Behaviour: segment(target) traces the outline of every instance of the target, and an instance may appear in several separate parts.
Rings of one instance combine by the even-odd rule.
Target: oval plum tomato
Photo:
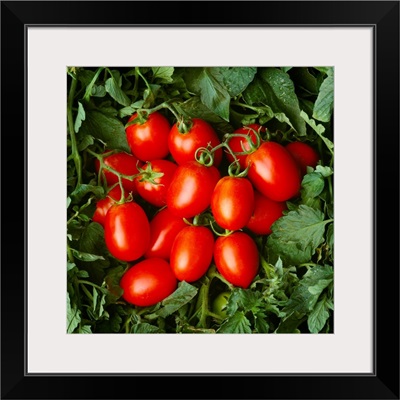
[[[96,202],[96,208],[91,221],[96,222],[104,226],[105,217],[108,211],[112,204],[113,204],[121,199],[122,193],[120,186],[121,185],[117,185],[111,189],[108,193],[106,197]]]
[[[317,165],[320,157],[317,151],[307,143],[296,141],[297,142],[292,142],[286,145],[286,149],[290,152],[297,162],[301,170],[302,176],[304,176],[307,172],[307,166],[311,166],[314,169]]]
[[[256,190],[254,193],[254,211],[250,219],[245,227],[255,234],[260,235],[267,235],[272,233],[271,227],[273,223],[283,215],[283,211],[287,209],[286,202],[277,202],[270,199],[266,197]]]
[[[254,190],[250,181],[246,178],[242,177],[224,176],[219,180],[214,189],[211,200],[211,210],[215,220],[220,227],[230,230],[238,230],[243,228],[247,223],[252,215],[254,208]]]
[[[171,267],[176,277],[180,281],[193,282],[201,278],[207,271],[212,261],[213,256],[214,236],[211,230],[204,226],[187,226],[178,233],[171,249],[170,262]]]
[[[220,274],[229,282],[233,285],[244,289],[248,288],[258,272],[259,266],[259,256],[257,247],[253,239],[248,234],[238,231],[226,236],[219,236],[215,242],[214,251],[214,259],[216,267]]]
[[[188,226],[183,219],[172,214],[167,207],[158,212],[152,219],[150,222],[150,244],[145,254],[145,258],[162,258],[169,261],[173,243],[178,233],[184,228]]]
[[[230,292],[226,291],[219,293],[215,299],[213,301],[212,306],[212,310],[215,314],[221,316],[219,317],[225,318],[227,315],[227,309],[226,309],[230,296]]]
[[[137,263],[131,267],[125,272],[120,281],[120,286],[123,290],[123,299],[131,304],[142,307],[152,306],[163,300],[174,292],[177,287],[177,280],[169,264],[166,260],[158,258],[151,258]]]
[[[166,193],[175,172],[178,167],[178,165],[166,159],[156,159],[148,162],[144,169],[139,171],[143,174],[135,179],[135,183],[138,194],[149,203],[157,207],[161,207],[166,205]]]
[[[204,211],[210,206],[211,198],[214,188],[220,178],[220,172],[216,167],[212,166],[208,167],[195,161],[190,161],[178,166],[167,192],[167,206],[172,213],[182,218],[191,218]]]
[[[169,154],[168,143],[168,137],[171,126],[169,120],[162,114],[156,111],[145,117],[145,122],[140,123],[140,121],[127,126],[125,129],[127,141],[133,155],[143,161],[148,161],[165,158]],[[129,123],[139,116],[136,112],[129,118],[128,123]]]
[[[197,118],[193,118],[191,128],[186,132],[182,134],[179,130],[179,122],[175,123],[171,128],[168,139],[168,145],[170,153],[177,164],[181,165],[189,161],[195,160],[195,154],[198,148],[203,147],[207,148],[209,144],[214,147],[221,143],[219,138],[215,130],[209,123],[202,119]],[[222,148],[218,148],[214,154],[214,159],[213,164],[215,167],[219,166],[222,160]]]
[[[110,253],[116,258],[123,261],[133,261],[138,259],[144,255],[150,243],[150,232],[149,221],[145,212],[141,206],[133,201],[121,204],[115,203],[109,209],[106,215],[104,226],[105,243]]]
[[[237,155],[236,153],[240,153],[244,151],[244,150],[248,151],[250,150],[250,146],[249,142],[245,137],[234,136],[230,138],[228,144],[230,148],[235,154],[239,162],[241,171],[246,168],[246,154],[241,155]],[[257,144],[256,132],[263,133],[267,130],[264,127],[258,124],[250,124],[239,128],[234,131],[233,134],[238,134],[247,135],[252,143]],[[227,160],[231,163],[235,160],[233,156],[227,151],[225,153]]]
[[[246,162],[249,167],[247,177],[252,183],[254,187],[267,197],[275,201],[285,201],[297,195],[301,186],[301,175],[300,170],[296,162],[289,152],[285,147],[278,143],[270,141],[262,143],[259,148],[247,156]]]
[[[135,175],[139,172],[137,166],[143,164],[133,155],[129,154],[125,152],[119,152],[114,154],[104,157],[103,161],[106,166],[110,167],[119,173],[125,175],[130,176]],[[112,172],[103,167],[102,172],[106,180],[108,186],[112,186],[118,182],[118,176]],[[126,191],[131,192],[135,195],[137,193],[135,185],[134,180],[130,180],[126,178],[122,178],[122,185]],[[100,161],[97,159],[95,159],[95,164],[96,172],[99,173],[100,167]]]

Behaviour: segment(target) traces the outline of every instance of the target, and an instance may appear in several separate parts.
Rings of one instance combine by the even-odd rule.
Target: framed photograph
[[[2,156],[3,220],[1,286],[1,397],[7,399],[237,398],[316,399],[399,399],[399,261],[398,257],[399,41],[399,1],[328,1],[186,2],[152,1],[22,2],[4,1],[1,5],[2,45]],[[191,150],[179,143],[200,132]],[[173,230],[160,248],[154,244]],[[197,187],[188,204],[188,187]]]

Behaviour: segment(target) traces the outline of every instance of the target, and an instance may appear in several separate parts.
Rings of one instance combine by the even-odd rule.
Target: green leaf
[[[333,71],[334,71],[333,67],[313,67],[317,70],[329,76],[332,75],[333,75]]]
[[[95,84],[100,74],[104,68],[105,67],[101,67],[97,69],[97,70],[93,75],[91,81],[87,84],[85,93],[83,97],[84,102],[88,102],[89,101],[91,96],[92,96],[92,91]],[[81,71],[80,74],[81,76]]]
[[[81,321],[81,311],[78,309],[76,304],[71,304],[70,299],[69,293],[67,291],[67,333],[73,333],[74,331],[78,326]]]
[[[186,117],[193,118],[199,118],[203,119],[208,122],[219,132],[223,134],[230,133],[234,131],[233,127],[226,121],[218,115],[213,111],[203,104],[199,96],[192,96],[192,97],[179,105],[179,109]]]
[[[162,301],[162,307],[155,313],[156,315],[164,318],[172,314],[179,309],[192,300],[196,296],[198,289],[195,287],[184,281],[182,281],[177,289],[172,294]]]
[[[315,76],[310,72],[309,68],[305,67],[296,67],[291,69],[291,71],[289,74],[291,78],[294,82],[296,86],[300,88],[309,94],[313,94],[314,95],[318,94],[318,82]]]
[[[325,128],[323,125],[319,124],[317,125],[314,119],[310,119],[307,114],[303,111],[302,112],[301,110],[300,115],[305,121],[321,138],[333,156],[333,150],[334,146],[332,142],[322,134],[325,132]]]
[[[301,186],[302,186],[301,193],[303,201],[309,198],[314,198],[318,196],[323,190],[325,185],[323,176],[319,173],[315,172],[307,173],[303,178]]]
[[[153,77],[153,78],[159,80],[161,84],[162,83],[166,84],[174,82],[172,76],[174,72],[174,67],[152,67]]]
[[[211,67],[200,68],[200,67],[188,68],[185,74],[186,85],[190,91],[200,96],[202,103],[219,116],[226,121],[229,121],[229,115],[230,97],[229,93],[225,87],[223,81],[223,77],[219,68]]]
[[[91,329],[91,326],[89,325],[85,325],[83,326],[78,329],[78,333],[85,334],[89,334],[93,333]]]
[[[95,85],[92,87],[92,91],[91,96],[94,97],[102,97],[106,96],[107,92],[104,86],[102,85]]]
[[[96,110],[91,110],[86,113],[86,118],[81,127],[80,133],[93,136],[95,138],[99,139],[106,144],[109,149],[118,149],[130,153],[130,149],[126,137],[125,128],[122,122],[118,119],[109,115]]]
[[[326,296],[323,296],[321,300],[318,302],[309,316],[307,321],[308,327],[311,333],[318,333],[322,330],[330,316],[329,310],[332,306],[331,300],[328,300]]]
[[[222,80],[225,87],[231,97],[235,97],[242,93],[247,87],[254,78],[257,71],[257,67],[220,67],[219,70],[222,76]]]
[[[123,289],[120,287],[119,283],[123,274],[127,269],[121,265],[118,266],[107,270],[107,274],[104,279],[108,292],[109,299],[108,300],[109,302],[113,302],[117,300],[121,297],[123,293]],[[111,296],[112,300],[109,300]]]
[[[163,333],[163,332],[159,327],[152,325],[148,323],[139,323],[134,325],[133,325],[131,329],[131,333],[138,334],[158,333]]]
[[[329,122],[332,114],[334,102],[334,79],[333,75],[329,75],[323,82],[320,87],[319,93],[314,105],[313,118],[323,122]]]
[[[105,254],[106,250],[106,246],[104,240],[104,229],[100,224],[92,222],[93,223],[88,224],[82,233],[79,244],[79,250],[83,252],[89,253],[96,254],[97,252],[101,254]],[[110,264],[106,261],[106,265]]]
[[[324,240],[324,235],[326,222],[324,220],[324,214],[319,210],[314,209],[301,203],[297,211],[291,211],[276,221],[272,226],[272,231],[267,240],[267,245],[273,252],[281,257],[285,261],[294,265],[300,264],[310,260],[316,249]]]
[[[85,110],[81,102],[78,102],[78,110],[77,115],[75,120],[74,129],[74,130],[76,134],[79,130],[81,126],[83,121],[85,120],[86,116]]]
[[[327,166],[317,165],[315,169],[315,173],[316,172],[320,174],[325,178],[331,176],[333,173],[333,169]]]
[[[82,201],[82,200],[87,194],[92,193],[98,198],[101,198],[104,194],[104,190],[101,186],[97,186],[88,184],[80,184],[70,195],[71,200],[73,204],[76,204]]]
[[[312,268],[304,275],[299,284],[292,294],[287,304],[282,311],[289,315],[296,313],[300,315],[309,314],[314,308],[323,290],[331,284],[333,280],[333,269],[329,266],[321,266],[319,265]]]
[[[84,135],[81,139],[81,140],[78,146],[78,151],[81,152],[93,144],[94,144],[94,140],[93,136],[89,135]]]
[[[290,124],[300,136],[306,135],[306,128],[304,120],[300,116],[299,102],[295,90],[293,82],[288,74],[280,69],[276,68],[264,68],[258,70],[256,77],[244,92],[244,97],[247,103],[251,105],[266,105],[270,107],[274,113],[279,115],[281,122],[287,118]]]
[[[104,257],[100,255],[98,255],[82,252],[75,249],[71,248],[72,253],[74,257],[82,261],[91,262],[98,260],[104,260]]]
[[[226,319],[225,321],[217,331],[217,333],[251,333],[251,325],[249,321],[243,312],[237,312],[232,316]]]
[[[259,313],[254,316],[255,318],[255,329],[257,333],[268,333],[269,331],[269,325],[267,321],[266,322],[265,314],[261,313]]]
[[[105,85],[105,89],[107,93],[109,93],[112,98],[120,104],[124,106],[128,106],[132,103],[131,102],[129,98],[124,92],[121,88],[121,81],[119,72],[115,71],[113,71],[107,70],[110,72],[111,76],[110,78],[106,80]]]

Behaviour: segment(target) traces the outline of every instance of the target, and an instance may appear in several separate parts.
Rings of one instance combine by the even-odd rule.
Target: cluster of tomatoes
[[[103,225],[106,246],[112,256],[130,265],[120,280],[124,300],[136,306],[151,306],[161,301],[175,291],[179,281],[194,282],[204,276],[213,262],[224,280],[237,287],[247,288],[257,275],[259,267],[259,255],[254,236],[271,234],[271,225],[283,215],[288,200],[299,195],[302,177],[306,172],[306,166],[316,167],[319,154],[309,145],[302,142],[293,142],[285,146],[262,138],[266,130],[257,123],[242,127],[220,139],[210,123],[198,118],[177,121],[173,126],[161,112],[155,111],[150,113],[134,113],[126,125],[126,138],[132,153],[112,150],[97,157],[95,163],[97,173],[104,178],[109,189],[106,197],[97,202],[93,220]],[[144,201],[154,209],[150,216],[143,206]]]

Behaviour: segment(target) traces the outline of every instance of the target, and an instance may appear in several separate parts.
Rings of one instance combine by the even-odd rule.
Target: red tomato
[[[166,204],[166,193],[175,172],[178,167],[176,163],[163,159],[156,159],[148,162],[147,166],[144,169],[144,174],[136,178],[135,183],[138,194],[149,203],[160,208]],[[154,177],[154,173],[159,175],[162,174],[162,176]]]
[[[179,166],[174,175],[167,192],[167,205],[172,213],[182,218],[191,218],[204,211],[209,207],[211,201],[211,197],[215,186],[220,178],[220,171],[214,166],[207,167],[195,161],[190,161]]]
[[[178,233],[184,228],[188,226],[183,219],[172,214],[167,207],[157,213],[150,222],[150,244],[145,254],[145,258],[162,258],[166,260],[170,260],[170,255],[173,243]]]
[[[214,189],[211,200],[211,209],[215,220],[220,227],[230,230],[238,230],[244,227],[247,223],[252,215],[254,208],[254,190],[252,185],[248,178],[225,176],[220,179]]]
[[[259,148],[247,156],[246,162],[249,167],[247,176],[257,190],[269,198],[276,201],[285,201],[297,195],[301,186],[301,175],[300,170],[296,162],[289,152],[285,147],[278,143],[270,141],[262,143]]]
[[[212,261],[213,256],[214,238],[212,231],[204,226],[187,226],[178,233],[171,249],[170,264],[173,271],[179,281],[193,282],[201,278],[207,271]]]
[[[297,162],[301,170],[302,176],[304,176],[307,172],[307,166],[311,166],[314,169],[317,165],[320,157],[316,150],[308,144],[302,142],[296,141],[298,142],[292,142],[286,145],[286,149],[290,152]]]
[[[150,231],[149,222],[146,213],[140,205],[134,202],[129,202],[121,204],[113,204],[107,212],[104,224],[104,228],[105,242],[110,253],[116,258],[123,261],[133,261],[138,259],[144,255],[150,243]]]
[[[254,193],[254,203],[255,205],[253,214],[248,222],[246,226],[249,230],[258,235],[266,235],[272,233],[271,226],[275,221],[283,215],[283,211],[287,209],[286,202],[277,202],[270,199],[266,197],[256,190]]]
[[[179,132],[179,123],[175,123],[171,128],[168,139],[168,144],[169,150],[176,163],[181,165],[188,161],[192,161],[195,160],[195,153],[198,148],[203,147],[207,148],[209,143],[213,148],[221,143],[217,133],[209,123],[199,118],[192,118],[192,124],[193,124],[188,132],[184,133]],[[213,164],[216,168],[220,165],[222,158],[222,147],[214,153],[214,160]]]
[[[250,139],[252,143],[257,144],[257,141],[255,132],[262,133],[266,131],[264,127],[258,124],[250,124],[239,128],[232,133],[237,134],[242,134],[247,135]],[[245,138],[233,136],[229,141],[229,146],[234,153],[239,153],[243,152],[242,144],[246,151],[250,150],[250,146],[248,140]],[[246,154],[242,155],[236,155],[240,165],[241,170],[244,170],[246,167],[246,159],[247,155]],[[225,151],[226,157],[231,164],[234,160],[234,157],[227,151]]]
[[[127,140],[132,153],[134,155],[139,159],[143,161],[148,161],[165,158],[169,154],[168,143],[168,137],[171,126],[167,118],[162,114],[158,112],[154,112],[149,115],[144,123],[135,123],[126,127],[125,131]],[[128,123],[137,117],[137,113],[135,113],[129,118]]]
[[[124,291],[122,296],[124,300],[131,304],[142,307],[152,306],[163,300],[174,292],[177,286],[177,281],[168,262],[159,258],[151,258],[140,262],[134,265],[125,272],[120,281],[120,286]]]
[[[96,204],[96,209],[94,213],[92,218],[93,222],[96,222],[104,226],[105,217],[111,205],[120,200],[122,194],[121,189],[119,185],[117,185],[109,191],[106,197],[100,200]]]
[[[237,231],[227,236],[219,236],[215,242],[214,251],[214,259],[216,267],[220,274],[229,282],[233,285],[244,289],[248,288],[258,272],[259,266],[259,258],[257,246],[251,237],[247,234],[241,231]]]
[[[121,152],[110,155],[104,158],[104,162],[107,166],[112,168],[121,174],[129,176],[135,175],[139,172],[137,166],[143,164],[133,155],[129,154],[125,152]],[[101,170],[105,177],[108,186],[112,186],[118,182],[118,176],[114,173],[104,168]],[[122,182],[124,189],[136,195],[136,189],[134,181],[124,178],[123,177]],[[99,173],[100,165],[100,161],[97,159],[95,159],[95,164],[96,172]]]

